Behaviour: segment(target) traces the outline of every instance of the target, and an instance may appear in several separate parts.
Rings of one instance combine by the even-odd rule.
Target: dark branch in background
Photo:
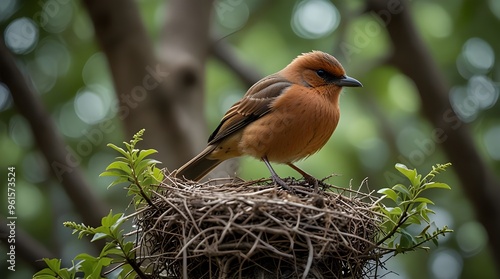
[[[109,1],[83,0],[93,23],[97,38],[107,58],[121,110],[119,117],[123,122],[126,132],[126,136],[130,137],[142,128],[147,129],[141,148],[153,148],[159,151],[156,158],[163,162],[165,166],[172,170],[191,158],[205,143],[205,124],[203,114],[203,89],[204,63],[208,46],[207,39],[211,1],[169,1],[167,5],[167,28],[162,51],[163,61],[156,57],[153,46],[142,22],[136,3],[130,0],[113,0]]]
[[[179,156],[180,160],[174,167],[178,167],[186,162],[199,152],[205,147],[208,133],[207,132],[204,110],[205,100],[205,66],[210,47],[209,32],[211,24],[211,13],[213,9],[213,0],[200,1],[196,0],[170,0],[165,7],[165,20],[161,37],[161,60],[167,67],[171,75],[166,84],[166,94],[174,97],[173,109],[176,119],[184,134],[186,143],[191,149]],[[177,149],[178,143],[175,139],[169,143],[173,149]],[[167,115],[160,115],[167,121]],[[164,110],[159,108],[160,113]]]
[[[65,164],[67,158],[71,156],[64,147],[66,145],[56,128],[51,118],[43,106],[38,94],[34,92],[21,72],[17,67],[15,59],[6,47],[2,38],[0,38],[0,63],[2,66],[0,69],[0,80],[7,85],[17,109],[29,123],[34,137],[38,147],[43,154],[49,167],[55,162]],[[107,213],[106,206],[95,195],[78,167],[72,167],[71,172],[59,177],[60,174],[56,174],[53,167],[51,167],[51,174],[56,178],[61,178],[61,185],[84,222],[92,226],[99,226],[102,217]],[[35,240],[25,233],[19,228],[17,228],[16,239],[16,250],[20,257],[29,265],[38,270],[45,267],[45,263],[40,260],[44,257],[53,258],[53,254]],[[8,231],[3,220],[0,226],[0,231],[3,240],[3,234]],[[96,242],[95,246],[99,248],[102,246],[102,242]],[[9,243],[2,241],[6,246]]]
[[[34,137],[38,147],[44,155],[47,163],[51,168],[52,175],[57,178],[59,175],[54,172],[53,163],[67,164],[67,159],[70,155],[65,147],[66,145],[50,116],[45,109],[38,94],[34,92],[21,72],[17,67],[15,59],[6,47],[2,38],[0,40],[0,77],[0,81],[6,84],[10,91],[15,105],[17,109],[29,123]],[[105,204],[100,200],[96,196],[87,182],[83,174],[78,167],[74,167],[60,178],[61,185],[72,202],[76,211],[78,212],[85,223],[92,226],[98,226],[101,222],[101,218],[107,214],[107,210]]]
[[[46,264],[40,259],[45,258],[53,258],[55,257],[51,251],[50,251],[36,240],[34,239],[20,228],[16,227],[15,239],[16,251],[15,249],[16,258],[20,258],[36,270],[40,270],[46,267]],[[9,237],[10,229],[7,225],[8,221],[3,218],[0,218],[0,238],[1,242],[5,244],[6,248],[10,245],[7,238]],[[6,249],[7,253],[9,252],[9,249]]]
[[[480,156],[468,128],[462,123],[454,112],[448,100],[448,87],[442,75],[418,33],[413,23],[408,6],[403,6],[400,13],[392,14],[387,27],[393,46],[393,55],[389,61],[414,81],[419,91],[424,114],[438,131],[443,131],[443,137],[442,148],[452,163],[467,196],[473,204],[478,219],[483,225],[487,231],[491,248],[490,250],[494,256],[497,268],[500,267],[500,220],[500,184],[498,179]],[[389,1],[379,0],[368,0],[368,9],[376,12],[388,10]],[[387,17],[382,19],[387,21]]]
[[[249,66],[244,63],[237,57],[236,52],[232,47],[224,41],[214,41],[212,47],[212,52],[213,56],[222,62],[244,83],[247,88],[249,88],[260,79],[263,77],[253,68]]]

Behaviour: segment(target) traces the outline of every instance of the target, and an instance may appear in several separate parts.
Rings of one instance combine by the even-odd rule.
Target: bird
[[[334,56],[321,51],[311,51],[297,56],[285,68],[258,81],[250,87],[241,99],[231,106],[222,118],[218,126],[209,137],[206,148],[174,172],[174,176],[188,180],[199,181],[221,162],[231,158],[247,155],[263,161],[269,170],[273,182],[285,189],[291,189],[275,172],[270,162],[288,165],[308,180],[315,180],[311,175],[297,167],[294,163],[319,151],[327,142],[336,128],[340,118],[339,99],[343,87],[363,87],[359,81],[346,75],[344,68]]]

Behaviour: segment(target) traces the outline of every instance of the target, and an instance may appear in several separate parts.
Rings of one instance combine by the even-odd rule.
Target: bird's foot
[[[314,192],[318,192],[318,191],[320,187],[323,189],[328,188],[328,185],[324,183],[324,181],[322,178],[321,180],[309,175],[304,177],[304,180],[310,185],[314,188]]]
[[[276,176],[273,175],[272,178],[273,182],[277,185],[286,190],[293,193],[295,192],[293,188],[290,187],[287,183],[283,181],[280,177]]]

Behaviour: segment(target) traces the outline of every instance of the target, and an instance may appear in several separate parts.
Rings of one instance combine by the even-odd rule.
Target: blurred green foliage
[[[269,2],[261,0],[235,1],[221,0],[214,3],[213,30],[215,36],[234,45],[241,60],[252,66],[264,76],[282,68],[300,53],[315,49],[330,52],[342,62],[348,74],[364,83],[363,90],[346,90],[341,99],[342,116],[339,126],[328,144],[319,152],[297,165],[318,177],[339,174],[328,181],[339,186],[358,185],[367,177],[370,190],[384,188],[397,182],[397,172],[392,168],[396,161],[425,172],[435,163],[447,161],[433,137],[433,129],[420,113],[421,107],[414,84],[396,69],[379,63],[392,49],[383,24],[370,13],[362,14],[363,1],[282,1]],[[32,1],[6,0],[0,2],[0,23],[2,34],[10,49],[17,54],[19,65],[30,77],[70,148],[74,149],[85,138],[83,134],[104,119],[113,118],[110,108],[116,102],[107,63],[95,40],[90,20],[79,2],[50,0]],[[468,123],[482,156],[496,172],[500,173],[500,111],[498,102],[500,70],[495,51],[500,49],[500,38],[495,28],[500,22],[500,5],[497,0],[477,1],[443,1],[417,0],[409,2],[418,28],[450,86],[450,101],[463,121]],[[28,125],[13,106],[8,90],[0,83],[0,178],[6,177],[7,166],[17,166],[18,226],[55,252],[62,255],[64,265],[78,253],[92,248],[81,246],[61,224],[67,220],[79,221],[57,181],[50,179],[49,170],[33,141]],[[440,207],[431,207],[436,213],[433,221],[439,226],[446,224],[456,232],[442,240],[439,250],[411,254],[388,262],[388,268],[400,275],[389,274],[384,278],[472,278],[480,274],[482,278],[495,278],[494,269],[488,249],[485,230],[475,219],[469,203],[458,186],[451,191],[431,197]],[[212,57],[206,67],[206,106],[207,126],[215,128],[226,109],[247,90],[232,72]],[[113,207],[123,208],[126,202],[116,188],[106,192],[106,187],[112,180],[98,176],[115,157],[105,143],[123,141],[120,123],[115,120],[116,132],[105,134],[99,144],[92,145],[92,153],[81,158],[80,165],[97,193]],[[166,5],[162,0],[137,1],[147,29],[153,41],[158,44]],[[264,165],[251,158],[243,158],[241,168],[241,177],[250,179],[269,175]],[[7,274],[8,278],[27,278],[34,272],[18,261],[18,271]],[[440,179],[451,185],[460,185],[451,170]],[[280,176],[298,176],[287,167],[275,166]],[[0,270],[6,270],[6,256],[4,252],[0,256]],[[350,52],[346,52],[346,45],[356,47]],[[2,200],[6,200],[5,192],[0,194]]]

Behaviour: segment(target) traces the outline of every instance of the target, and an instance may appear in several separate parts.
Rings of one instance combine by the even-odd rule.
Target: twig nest
[[[374,202],[371,196],[354,190],[335,187],[330,185],[324,190],[315,188],[304,181],[285,180],[296,192],[292,193],[276,187],[265,180],[217,184],[213,182],[201,183],[188,182],[169,177],[152,196],[153,205],[147,206],[137,214],[138,260],[152,278],[346,278],[361,278],[372,272],[379,260],[376,251],[375,239],[380,221],[378,215],[370,209]]]

